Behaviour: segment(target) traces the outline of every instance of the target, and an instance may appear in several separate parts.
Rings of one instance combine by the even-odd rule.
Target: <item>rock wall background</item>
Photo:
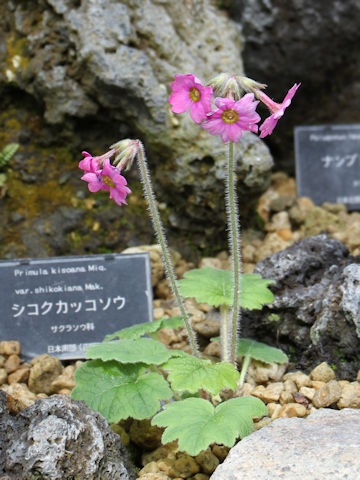
[[[268,90],[272,92],[273,98],[277,101],[282,99],[290,86],[298,82],[303,82],[295,107],[286,113],[286,122],[279,122],[277,133],[266,140],[276,160],[277,168],[285,169],[290,173],[294,173],[293,154],[293,126],[298,125],[311,125],[360,123],[360,84],[359,80],[360,62],[358,47],[360,40],[360,3],[355,0],[316,0],[223,0],[222,5],[226,7],[232,19],[242,26],[242,30],[245,40],[245,45],[242,57],[247,75],[268,84]]]
[[[275,166],[293,172],[292,134],[294,124],[357,122],[360,116],[357,102],[359,61],[356,54],[359,8],[356,2],[317,2],[313,5],[307,0],[244,0],[240,1],[188,0],[181,3],[174,0],[37,0],[33,2],[6,0],[0,7],[0,148],[11,142],[19,142],[21,147],[6,170],[8,180],[0,195],[0,258],[120,251],[124,248],[154,241],[135,167],[128,175],[129,184],[134,193],[129,196],[129,207],[119,209],[104,195],[90,195],[77,167],[83,148],[97,155],[115,141],[125,137],[140,137],[145,143],[165,224],[170,227],[170,244],[191,259],[199,250],[204,254],[226,248],[225,216],[223,202],[224,144],[191,122],[187,115],[172,115],[167,102],[172,79],[175,73],[192,72],[204,80],[221,71],[245,71],[248,75],[268,83],[270,94],[277,100],[281,100],[288,87],[301,80],[302,86],[285,121],[280,122],[275,135],[266,144],[253,134],[246,134],[238,146],[239,166],[237,171],[241,213],[245,225],[257,224],[253,213],[258,197],[268,187],[274,155]]]
[[[150,224],[147,219],[135,169],[129,175],[129,184],[135,193],[129,198],[130,208],[119,209],[103,197],[88,194],[86,185],[79,181],[78,163],[83,149],[96,153],[102,152],[115,141],[128,136],[142,138],[147,148],[156,188],[165,220],[176,231],[181,228],[184,237],[189,229],[195,234],[194,239],[183,239],[183,245],[195,245],[205,248],[210,241],[221,249],[226,236],[223,230],[224,210],[223,206],[224,146],[220,141],[192,123],[187,116],[172,116],[167,101],[173,76],[180,72],[192,72],[205,80],[218,72],[231,70],[242,72],[241,52],[243,43],[240,27],[207,0],[197,0],[184,2],[91,0],[81,2],[66,0],[39,0],[35,3],[6,1],[1,12],[2,34],[0,44],[2,71],[0,75],[2,98],[1,143],[16,141],[21,142],[21,148],[10,168],[7,194],[2,201],[0,217],[9,228],[2,234],[5,245],[1,256],[32,256],[118,249],[133,245],[153,242]],[[242,195],[246,200],[244,214],[252,208],[256,199],[268,184],[272,159],[266,146],[253,134],[246,135],[238,148],[243,160],[238,172]]]

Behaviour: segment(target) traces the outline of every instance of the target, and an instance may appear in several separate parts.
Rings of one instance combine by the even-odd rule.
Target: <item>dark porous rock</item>
[[[360,257],[352,257],[346,247],[338,241],[321,234],[301,240],[284,250],[268,257],[256,265],[255,272],[266,278],[277,282],[270,287],[275,296],[274,302],[257,312],[245,313],[243,335],[280,347],[290,356],[290,360],[296,363],[298,368],[309,370],[322,360],[334,366],[336,374],[348,380],[354,380],[360,365],[358,354],[360,347]]]
[[[233,447],[224,462],[217,468],[210,480],[252,480],[256,479],[269,480],[293,480],[297,479],[306,480],[355,480],[360,478],[360,461],[358,453],[360,446],[360,410],[347,408],[340,411],[335,411],[331,409],[321,409],[309,415],[306,419],[294,418],[280,418],[250,435]]]
[[[120,439],[110,428],[103,417],[98,413],[91,410],[82,402],[74,400],[64,395],[58,395],[43,399],[39,399],[34,405],[21,411],[15,416],[11,415],[8,397],[0,392],[0,475],[7,475],[8,480],[33,480],[37,479],[62,480],[72,479],[83,480],[135,480],[136,472]]]

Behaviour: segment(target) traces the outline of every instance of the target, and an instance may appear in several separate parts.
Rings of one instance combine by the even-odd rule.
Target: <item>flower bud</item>
[[[208,84],[213,89],[215,97],[230,98],[236,101],[240,100],[245,92],[255,93],[255,89],[262,89],[267,86],[246,77],[236,75],[227,73],[222,73],[210,80]]]
[[[244,90],[239,83],[236,75],[231,74],[227,73],[222,73],[209,81],[208,84],[213,90],[215,97],[230,98],[237,101],[241,98]]]
[[[120,170],[124,168],[126,170],[130,169],[140,147],[139,144],[139,140],[135,140],[125,139],[114,144],[109,148],[114,148],[116,152],[114,160],[113,165]]]
[[[265,84],[260,83],[254,80],[247,77],[242,76],[237,78],[243,89],[250,93],[254,93],[257,98],[257,92],[267,87],[267,85]]]

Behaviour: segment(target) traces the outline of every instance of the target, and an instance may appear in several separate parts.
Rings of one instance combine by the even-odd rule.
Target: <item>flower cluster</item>
[[[296,84],[290,89],[281,103],[276,103],[262,91],[267,86],[246,77],[222,73],[210,81],[208,86],[204,86],[198,78],[191,74],[175,75],[175,80],[171,85],[172,92],[169,98],[172,112],[177,113],[183,113],[189,110],[192,120],[213,135],[219,135],[223,142],[238,142],[244,131],[260,132],[260,138],[264,138],[272,133],[277,123],[286,110],[300,85]],[[130,168],[135,157],[143,151],[140,141],[126,139],[111,146],[109,151],[100,156],[94,157],[87,152],[83,152],[84,158],[80,162],[78,167],[85,171],[81,179],[88,182],[88,187],[91,192],[106,190],[110,192],[110,196],[118,205],[127,204],[126,197],[131,191],[127,186],[127,182],[121,171]],[[270,115],[258,127],[261,117],[255,110],[261,101],[270,111]],[[213,97],[215,106],[211,106]]]
[[[110,193],[110,198],[114,200],[118,205],[127,204],[126,197],[131,191],[127,186],[127,181],[121,174],[121,170],[110,163],[110,157],[118,151],[114,148],[102,156],[94,157],[86,151],[82,152],[85,158],[79,162],[79,168],[84,170],[84,175],[80,178],[88,183],[89,192],[96,192],[100,190],[108,190]]]
[[[223,142],[238,142],[244,130],[256,133],[260,130],[260,138],[264,138],[272,133],[279,119],[283,116],[286,109],[290,104],[300,84],[295,84],[287,93],[282,103],[277,103],[272,100],[262,91],[266,86],[248,78],[232,75],[222,74],[210,81],[208,86],[203,86],[200,80],[192,74],[175,75],[175,80],[171,85],[172,93],[168,101],[172,106],[171,110],[175,113],[183,113],[189,110],[191,118],[212,134],[221,136]],[[264,120],[259,128],[257,124],[262,119],[256,111],[259,101],[265,104],[272,114]],[[212,110],[211,101],[214,94],[216,108]]]

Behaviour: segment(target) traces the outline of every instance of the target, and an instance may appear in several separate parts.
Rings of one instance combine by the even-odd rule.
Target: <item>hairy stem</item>
[[[234,144],[230,140],[228,154],[228,163],[226,191],[226,207],[228,222],[228,227],[230,250],[232,262],[233,298],[230,323],[231,329],[229,333],[228,343],[231,350],[230,363],[236,364],[237,339],[240,326],[240,317],[241,263],[240,236],[240,229],[238,217],[238,213],[236,187],[235,172],[236,163],[234,157]]]
[[[241,387],[244,383],[247,372],[251,359],[252,358],[248,355],[245,355],[243,359],[242,366],[239,379],[237,382],[238,387]]]
[[[225,304],[220,306],[221,318],[220,337],[221,360],[226,362],[231,363],[231,346],[229,343],[229,336],[231,333],[229,322],[229,307]]]
[[[179,289],[171,258],[158,209],[156,203],[156,201],[152,186],[150,175],[147,164],[144,148],[140,140],[137,158],[144,192],[150,214],[158,242],[160,246],[166,273],[168,279],[186,328],[192,352],[195,356],[200,356],[196,340],[196,336],[191,324],[189,315],[186,311],[184,301]]]

